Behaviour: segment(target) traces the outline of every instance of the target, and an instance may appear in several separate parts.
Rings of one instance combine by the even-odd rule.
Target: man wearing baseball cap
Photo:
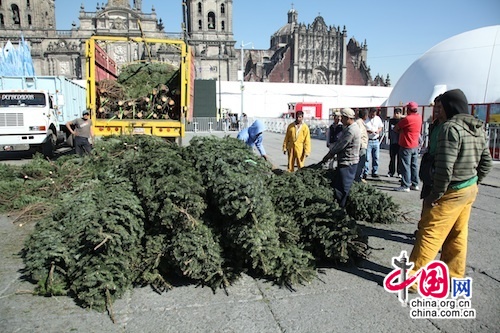
[[[74,145],[76,153],[81,156],[85,153],[90,154],[92,147],[89,140],[94,138],[94,135],[92,126],[92,122],[89,118],[90,113],[89,110],[84,110],[82,113],[82,117],[68,122],[66,123],[66,127],[71,134],[74,135]]]
[[[401,180],[401,186],[395,189],[396,191],[405,192],[410,192],[410,190],[419,191],[418,158],[419,142],[422,125],[422,117],[418,113],[418,104],[412,101],[406,105],[407,111],[407,116],[399,121],[394,128],[395,132],[399,133],[399,141],[398,141],[400,148],[399,155],[402,179]]]
[[[331,146],[329,151],[321,161],[325,163],[336,155],[338,164],[337,173],[334,179],[333,184],[336,199],[341,207],[345,206],[349,192],[355,176],[359,160],[359,156],[361,136],[359,125],[355,121],[355,112],[349,108],[344,108],[341,112],[341,118],[344,128],[339,140],[332,145]]]

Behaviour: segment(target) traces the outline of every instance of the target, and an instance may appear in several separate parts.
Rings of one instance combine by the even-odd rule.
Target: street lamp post
[[[221,59],[223,55],[224,45],[225,44],[221,44],[219,50],[218,62],[219,64],[218,69],[218,73],[219,97],[219,117],[223,118],[222,117],[222,109],[221,98],[222,94],[221,87],[221,71],[222,73],[221,64]]]
[[[244,86],[244,47],[251,44],[253,49],[253,43],[251,42],[244,44],[242,40],[240,49],[241,53],[241,63],[239,79],[240,79],[241,99],[241,105],[239,117],[239,122],[240,124],[244,111],[244,91],[245,87]]]

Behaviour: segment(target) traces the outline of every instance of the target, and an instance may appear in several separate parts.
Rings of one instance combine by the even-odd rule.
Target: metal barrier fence
[[[186,131],[191,132],[198,132],[202,133],[213,132],[234,132],[239,130],[252,124],[257,118],[253,118],[249,118],[243,122],[232,123],[222,120],[218,120],[214,117],[198,117],[186,125]],[[491,154],[494,160],[500,160],[500,125],[496,125],[487,124],[486,129],[489,142],[489,146]],[[258,118],[265,123],[266,131],[276,133],[285,134],[287,127],[294,119],[278,118]],[[331,124],[331,120],[310,120],[308,119],[303,121],[310,127],[311,137],[318,139],[326,139],[326,132],[329,125]],[[381,138],[381,147],[386,149],[389,145],[389,123],[386,119],[384,122],[384,131]],[[429,123],[424,122],[422,129],[422,147],[425,149],[428,143],[428,134]]]
[[[493,160],[500,160],[500,125],[494,124],[496,125],[491,125],[487,126],[487,132],[488,136],[490,153],[491,153]]]

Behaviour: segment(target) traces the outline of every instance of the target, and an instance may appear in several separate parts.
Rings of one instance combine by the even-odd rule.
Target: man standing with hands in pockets
[[[367,149],[365,169],[363,178],[367,178],[366,177],[370,170],[370,160],[372,165],[371,174],[372,178],[379,178],[378,171],[378,165],[380,150],[380,136],[383,131],[383,123],[381,119],[377,114],[377,110],[374,108],[370,108],[368,117],[365,121],[365,125],[367,130],[368,136],[368,145]]]

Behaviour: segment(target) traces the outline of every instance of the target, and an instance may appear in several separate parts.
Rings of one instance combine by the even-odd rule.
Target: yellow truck
[[[131,134],[144,134],[162,137],[180,144],[185,134],[185,124],[192,120],[194,98],[194,56],[192,50],[183,40],[171,39],[162,39],[139,37],[94,36],[86,41],[87,106],[91,110],[91,114],[95,136],[102,136]],[[142,52],[145,56],[144,61],[152,61],[151,53],[153,49],[158,60],[161,51],[166,56],[164,60],[179,67],[170,83],[171,87],[166,87],[169,93],[168,102],[163,103],[170,109],[159,116],[155,113],[147,115],[137,111],[117,112],[111,116],[107,116],[100,112],[100,105],[98,86],[101,79],[116,80],[119,69],[116,65],[116,59],[112,59],[106,49],[112,49],[115,45],[114,50],[118,50],[123,57],[123,52],[132,50],[137,53]],[[156,107],[161,108],[161,104]]]

